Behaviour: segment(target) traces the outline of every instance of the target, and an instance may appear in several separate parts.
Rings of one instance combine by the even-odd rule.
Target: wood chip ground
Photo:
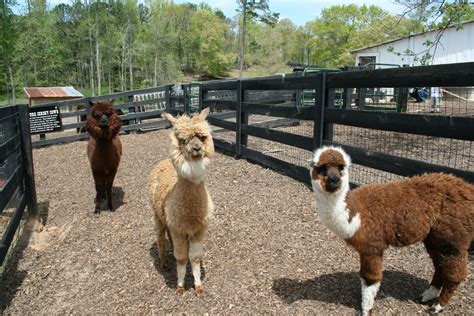
[[[173,256],[169,251],[167,257],[173,269],[163,272],[159,267],[152,212],[149,206],[145,186],[146,177],[152,165],[168,156],[169,130],[121,136],[124,152],[113,192],[116,211],[94,215],[94,186],[86,155],[86,141],[34,150],[35,174],[39,206],[44,228],[38,233],[27,230],[22,234],[4,271],[1,286],[1,303],[4,314],[148,314],[152,313],[271,314],[354,314],[359,310],[360,290],[358,255],[322,225],[314,212],[315,204],[312,192],[305,186],[285,176],[257,165],[218,153],[213,160],[208,177],[208,183],[216,209],[206,240],[203,268],[205,294],[197,296],[192,288],[192,276],[188,268],[186,283],[187,290],[183,296],[175,293],[176,271]],[[419,295],[428,285],[433,271],[430,259],[421,245],[386,251],[384,279],[374,309],[375,315],[426,313],[427,307],[415,302]],[[474,314],[474,277],[470,276],[461,285],[445,314]],[[472,257],[469,269],[471,275],[474,270]]]

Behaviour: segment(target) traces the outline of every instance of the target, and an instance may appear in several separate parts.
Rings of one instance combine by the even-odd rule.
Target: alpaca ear
[[[93,103],[90,99],[88,102],[88,103],[90,107],[94,106],[94,101]]]
[[[160,114],[162,115],[161,116],[165,119],[169,121],[173,126],[177,120],[170,114],[165,112],[164,112]]]
[[[200,114],[196,116],[193,118],[197,121],[204,121],[208,115],[210,110],[210,108],[208,107],[204,109],[199,113]]]
[[[109,103],[113,105],[115,100],[116,99],[112,99],[108,100]]]

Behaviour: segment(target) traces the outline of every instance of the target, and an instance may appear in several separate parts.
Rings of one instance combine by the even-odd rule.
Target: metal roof
[[[64,97],[73,98],[82,98],[83,96],[82,94],[71,86],[66,87],[25,87],[23,88],[28,98],[66,98]]]

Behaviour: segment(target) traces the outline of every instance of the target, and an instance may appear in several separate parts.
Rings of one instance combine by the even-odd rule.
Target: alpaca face
[[[176,118],[167,113],[162,113],[162,116],[172,124],[173,130],[171,134],[171,159],[178,173],[182,176],[196,182],[201,182],[206,173],[206,169],[209,162],[209,158],[213,156],[214,152],[214,147],[209,125],[205,120],[209,112],[209,108],[205,108],[199,115],[196,115],[191,118],[186,115]]]
[[[311,180],[314,190],[317,190],[329,193],[334,193],[339,191],[344,187],[348,185],[348,170],[350,163],[350,158],[341,148],[331,147],[323,147],[315,152],[311,165],[310,172]]]
[[[91,114],[87,117],[86,124],[86,130],[90,133],[93,138],[98,139],[111,139],[117,135],[122,125],[122,123],[120,118],[113,108],[113,104],[111,101],[91,103]]]

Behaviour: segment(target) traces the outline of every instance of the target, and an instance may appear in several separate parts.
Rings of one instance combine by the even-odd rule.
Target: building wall
[[[403,54],[407,49],[416,53],[423,52],[427,47],[422,44],[428,40],[434,41],[438,32],[428,32],[428,33],[412,36],[388,43],[355,52],[355,65],[359,63],[361,57],[374,56],[377,63],[417,66],[421,65],[419,61],[415,61],[413,57],[407,56]],[[436,49],[432,48],[429,53],[434,57],[432,64],[444,64],[470,62],[474,62],[474,22],[470,22],[463,25],[463,29],[457,30],[453,27],[446,29]],[[458,88],[455,92],[470,100],[474,100],[474,87],[467,87],[463,88]],[[389,47],[393,47],[394,52],[388,51]],[[395,52],[402,53],[399,57]]]
[[[436,49],[432,48],[429,53],[434,57],[433,64],[446,64],[451,63],[474,62],[474,22],[463,24],[463,29],[457,30],[453,27],[446,29]],[[388,63],[392,64],[416,66],[420,65],[420,61],[415,61],[413,57],[404,55],[404,53],[408,49],[416,53],[423,52],[427,47],[422,44],[428,40],[434,41],[438,32],[429,32],[424,34],[409,37],[356,52],[355,64],[358,65],[360,56],[376,56],[376,63]],[[395,52],[402,53],[400,56],[387,50],[392,46]]]

